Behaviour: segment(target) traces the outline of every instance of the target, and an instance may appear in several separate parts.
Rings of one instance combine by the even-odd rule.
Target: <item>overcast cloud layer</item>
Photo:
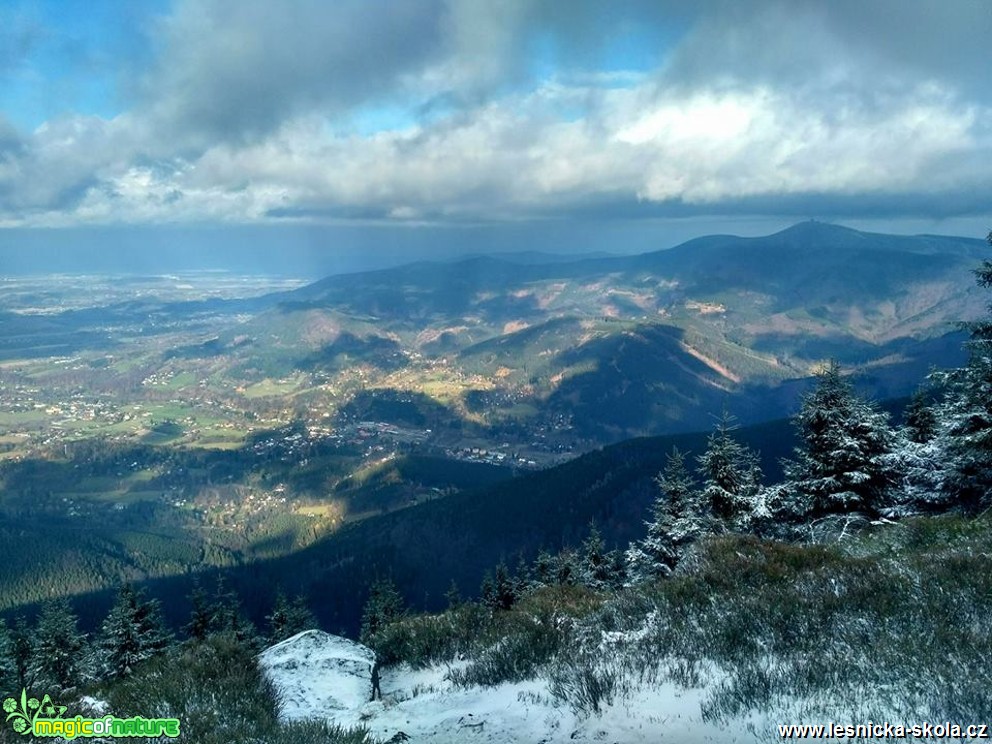
[[[119,224],[320,222],[422,224],[512,222],[551,218],[621,220],[708,215],[819,216],[835,219],[984,217],[992,213],[992,4],[981,0],[766,1],[756,2],[593,2],[549,0],[180,0],[133,30],[144,53],[123,56],[113,81],[117,112],[67,109],[29,129],[0,97],[0,227],[66,226]],[[45,68],[32,53],[32,45],[58,31],[8,19],[0,39],[0,80],[30,73],[51,90],[70,71]]]

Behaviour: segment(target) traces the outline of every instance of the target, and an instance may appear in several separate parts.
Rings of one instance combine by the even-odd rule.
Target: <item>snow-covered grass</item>
[[[392,626],[386,636],[392,656],[406,660],[383,672],[384,701],[364,702],[349,711],[315,707],[311,713],[347,726],[362,722],[381,741],[402,732],[417,740],[440,741],[766,741],[774,738],[776,724],[874,720],[983,722],[992,719],[992,562],[992,521],[945,516],[887,525],[835,545],[789,545],[733,535],[701,542],[673,578],[612,593],[599,593],[575,587],[550,587],[538,590],[506,612],[489,613],[476,605],[464,605],[443,615],[410,617]],[[291,677],[277,676],[276,686],[285,690]]]
[[[370,701],[373,652],[358,643],[316,631],[301,633],[260,653],[230,635],[216,634],[203,641],[188,641],[141,665],[132,677],[83,690],[111,714],[181,718],[185,740],[206,744],[367,744],[373,740],[449,742],[758,742],[776,739],[775,724],[898,720],[982,723],[992,718],[992,519],[945,516],[884,525],[832,545],[791,545],[735,535],[698,542],[671,578],[612,592],[560,585],[534,590],[508,610],[493,612],[469,602],[439,615],[410,616],[386,627],[378,637],[379,651],[395,662],[381,669],[382,700]]]
[[[493,612],[475,603],[465,603],[440,615],[423,615],[408,617],[387,626],[376,639],[376,649],[380,657],[391,662],[405,661],[413,666],[467,659],[469,663],[455,675],[455,681],[465,684],[492,685],[531,677],[540,666],[549,662],[568,641],[579,621],[599,608],[608,595],[580,586],[547,586],[527,595],[507,611]]]
[[[778,722],[832,720],[947,720],[971,723],[992,718],[992,671],[988,663],[992,656],[992,526],[988,521],[943,517],[884,527],[882,532],[836,546],[791,546],[736,536],[703,543],[687,569],[673,579],[619,594],[583,622],[575,641],[552,669],[552,680],[560,679],[561,697],[583,710],[595,712],[596,689],[608,686],[618,698],[641,686],[672,681],[692,685],[714,668],[717,673],[700,703],[705,720],[727,723],[757,714]]]
[[[395,737],[408,736],[411,741],[429,741],[435,744],[598,741],[625,742],[700,742],[704,741],[759,742],[743,725],[738,733],[729,726],[703,721],[700,702],[704,689],[685,689],[674,683],[641,686],[613,704],[603,706],[596,716],[585,715],[554,698],[546,676],[488,686],[453,683],[450,664],[435,664],[415,669],[404,663],[384,671],[382,678],[383,700],[370,701],[367,695],[352,708],[324,707],[319,701],[347,699],[355,687],[370,691],[369,677],[347,663],[337,664],[334,655],[340,650],[350,655],[349,642],[314,630],[279,644],[279,656],[265,652],[261,658],[262,667],[286,700],[313,700],[313,706],[308,712],[295,703],[282,708],[286,721],[307,715],[327,719],[340,726],[365,725],[378,741],[403,740]],[[453,666],[463,670],[465,662]]]

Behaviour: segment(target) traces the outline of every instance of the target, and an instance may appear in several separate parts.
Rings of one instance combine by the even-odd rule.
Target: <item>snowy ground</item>
[[[285,697],[282,713],[286,719],[326,718],[344,726],[364,725],[382,742],[402,732],[412,741],[445,744],[480,742],[605,742],[609,743],[664,742],[691,744],[698,742],[756,742],[770,739],[748,731],[742,721],[731,728],[704,723],[699,710],[706,688],[685,690],[669,683],[643,686],[595,716],[578,716],[566,705],[555,704],[543,679],[488,688],[457,688],[445,679],[448,667],[442,666],[419,670],[404,668],[383,670],[381,684],[383,700],[370,703],[372,652],[360,644],[318,631],[306,631],[264,651],[259,661]]]

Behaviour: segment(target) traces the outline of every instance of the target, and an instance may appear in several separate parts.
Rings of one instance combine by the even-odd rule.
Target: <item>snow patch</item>
[[[709,685],[688,690],[668,681],[637,686],[604,707],[600,715],[584,716],[552,697],[545,678],[488,687],[457,687],[449,680],[450,664],[415,670],[405,665],[381,671],[382,700],[370,701],[373,652],[359,643],[318,631],[306,631],[266,650],[260,656],[260,664],[282,695],[282,719],[324,718],[344,727],[365,726],[381,742],[402,733],[412,741],[429,741],[436,744],[539,742],[550,744],[579,741],[630,744],[641,742],[737,742],[749,744],[763,740],[752,732],[768,726],[748,727],[738,720],[731,727],[702,721],[700,704],[709,690]]]
[[[82,696],[79,701],[79,705],[86,714],[99,717],[109,713],[109,702],[90,696]]]

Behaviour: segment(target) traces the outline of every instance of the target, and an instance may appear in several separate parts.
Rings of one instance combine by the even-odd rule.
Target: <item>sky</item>
[[[455,255],[483,250],[632,251],[659,249],[707,233],[764,234],[810,217],[884,232],[985,235],[992,224],[992,3],[987,0],[693,0],[334,0],[0,0],[0,261],[12,265],[45,254],[187,250],[233,256]]]

